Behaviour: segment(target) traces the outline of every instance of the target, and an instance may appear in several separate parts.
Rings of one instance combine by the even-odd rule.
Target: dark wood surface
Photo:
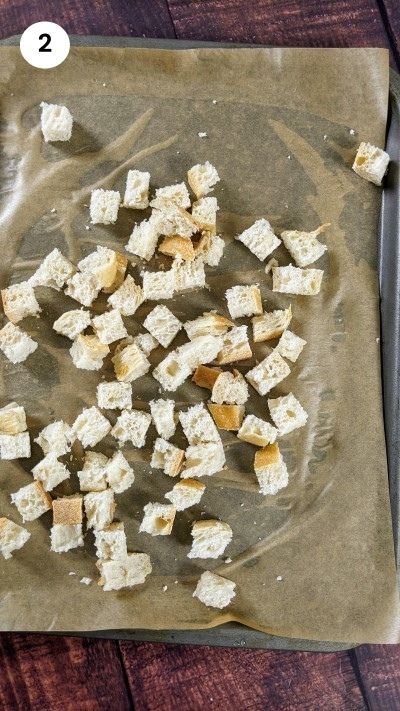
[[[108,641],[38,635],[0,634],[0,710],[33,709],[40,711],[120,711],[133,708],[143,711],[202,711],[206,709],[222,711],[355,711],[365,709],[376,711],[400,711],[400,646],[365,645],[349,652],[331,653],[281,652]],[[59,23],[70,33],[238,41],[286,46],[381,46],[390,48],[392,65],[400,70],[400,1],[395,0],[92,0],[0,0],[0,37],[20,33],[33,22],[45,19]]]

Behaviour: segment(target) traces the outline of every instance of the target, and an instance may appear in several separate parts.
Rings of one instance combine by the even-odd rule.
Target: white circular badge
[[[59,65],[67,58],[70,48],[70,41],[68,35],[62,27],[55,23],[44,21],[35,23],[27,28],[22,35],[20,41],[20,48],[23,58],[31,65],[37,68],[47,69],[55,67]]]

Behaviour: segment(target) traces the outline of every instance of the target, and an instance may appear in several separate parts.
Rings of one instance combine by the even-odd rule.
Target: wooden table
[[[19,709],[37,709],[41,711],[120,710],[124,709],[198,711],[213,709],[220,711],[332,711],[369,709],[387,711],[400,710],[400,647],[365,645],[349,652],[324,653],[259,651],[95,640],[40,635],[2,634],[0,638],[0,708],[4,711]],[[390,48],[392,66],[400,70],[400,1],[395,0],[93,0],[89,3],[83,0],[0,0],[1,38],[20,33],[34,21],[51,20],[62,25],[69,33],[173,38],[260,43],[282,46],[377,46]]]

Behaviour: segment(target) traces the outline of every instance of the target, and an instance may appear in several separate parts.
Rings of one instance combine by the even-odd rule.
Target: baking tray
[[[390,494],[396,561],[399,568],[400,448],[400,177],[399,173],[400,159],[400,75],[390,69],[390,94],[386,148],[391,157],[390,167],[384,184],[378,238],[378,263],[380,298],[382,374],[384,417]],[[349,649],[357,645],[325,641],[316,641],[273,636],[236,623],[228,623],[217,627],[201,630],[107,630],[73,633],[49,633],[58,636],[71,636],[182,644],[268,649],[316,651],[330,652]],[[185,49],[208,47],[252,47],[261,45],[158,39],[70,35],[71,46],[75,46]],[[1,41],[1,45],[19,45],[20,36],[14,36]]]

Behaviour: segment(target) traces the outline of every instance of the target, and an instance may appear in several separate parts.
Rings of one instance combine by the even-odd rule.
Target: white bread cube
[[[92,319],[92,324],[96,334],[102,344],[110,344],[127,336],[128,334],[122,319],[120,312],[116,309],[112,309],[112,310],[97,316]]]
[[[219,209],[216,197],[204,197],[193,203],[191,214],[197,225],[200,230],[215,231],[216,227],[216,222],[217,212]]]
[[[179,347],[177,351],[178,356],[187,364],[191,371],[195,370],[200,365],[213,361],[217,356],[221,350],[223,343],[223,336],[215,336],[207,335],[195,338]]]
[[[189,212],[183,208],[171,202],[164,202],[160,208],[162,209],[153,209],[152,218],[156,222],[159,233],[166,236],[178,235],[181,237],[191,237],[197,230],[197,225]]]
[[[119,252],[116,252],[116,273],[113,283],[108,287],[103,287],[103,292],[107,294],[112,294],[123,284],[126,272],[128,265],[128,258],[124,255]]]
[[[125,248],[127,251],[148,261],[153,257],[160,234],[158,223],[157,219],[151,218],[149,220],[145,220],[140,223],[135,225]]]
[[[125,316],[130,316],[134,314],[143,301],[143,292],[141,286],[137,285],[132,276],[128,274],[120,287],[108,297],[108,302],[114,309],[118,309],[121,314]]]
[[[177,352],[171,351],[156,367],[152,373],[153,377],[159,382],[164,390],[171,391],[175,391],[186,379],[191,373],[191,369],[187,363],[181,358]]]
[[[246,373],[245,377],[260,395],[265,395],[290,374],[290,369],[288,365],[275,349],[256,366]]]
[[[319,269],[303,269],[289,265],[284,267],[273,267],[272,271],[273,279],[273,291],[283,293],[303,295],[317,295],[320,291],[324,271]]]
[[[117,220],[119,208],[121,200],[120,193],[116,191],[100,189],[96,189],[91,193],[90,206],[90,215],[92,224],[114,224]]]
[[[188,190],[184,182],[171,185],[156,189],[155,198],[150,203],[150,207],[162,209],[166,203],[173,203],[179,207],[186,208],[190,207],[191,202]]]
[[[53,453],[49,453],[31,470],[35,480],[42,482],[45,491],[50,491],[63,481],[64,481],[70,477],[70,473],[65,465],[57,460],[57,455]]]
[[[116,423],[110,433],[122,444],[130,441],[134,447],[141,448],[145,445],[146,434],[151,423],[151,417],[148,413],[137,410],[123,410],[117,419]]]
[[[143,292],[144,300],[152,300],[171,299],[174,293],[174,277],[172,271],[168,270],[169,271],[142,272],[143,286]]]
[[[308,419],[308,415],[299,402],[291,392],[287,395],[273,399],[268,399],[268,405],[272,419],[278,430],[279,435],[283,435],[292,432],[292,431],[305,425]]]
[[[90,370],[98,370],[102,367],[104,358],[110,351],[108,345],[101,343],[97,335],[87,335],[79,334],[73,343],[69,350],[75,367],[79,369]]]
[[[106,473],[106,468],[109,460],[106,456],[100,453],[92,451],[86,451],[82,470],[77,472],[81,491],[102,491],[107,488]]]
[[[324,254],[327,249],[326,245],[322,244],[316,237],[325,231],[330,225],[330,223],[326,223],[317,228],[316,230],[309,232],[290,230],[282,232],[281,237],[285,246],[299,267],[306,267],[319,259]]]
[[[116,350],[112,360],[117,380],[129,383],[146,374],[150,368],[150,363],[141,349],[134,343],[127,345],[120,350]]]
[[[162,305],[157,305],[147,316],[144,321],[143,325],[159,342],[164,348],[168,347],[182,327],[182,324],[166,306]]]
[[[15,402],[13,402],[0,409],[0,434],[16,435],[23,432],[27,429],[26,416],[24,407],[19,405]]]
[[[199,558],[203,559],[210,558],[214,559],[220,557],[224,552],[227,546],[231,541],[233,534],[231,527],[227,523],[217,520],[206,520],[202,521],[198,521],[193,524],[192,531],[193,543],[187,558]]]
[[[112,381],[110,382],[101,382],[97,387],[97,403],[99,408],[104,409],[128,409],[132,408],[132,386],[127,382]]]
[[[223,254],[225,247],[225,241],[218,235],[213,235],[211,234],[208,241],[206,246],[202,253],[202,256],[205,264],[215,267],[218,266]]]
[[[153,536],[162,535],[170,535],[173,525],[176,513],[176,508],[171,504],[149,503],[143,507],[144,516],[138,531],[148,533]]]
[[[216,359],[217,364],[226,364],[242,360],[246,360],[252,357],[252,351],[248,340],[247,331],[247,325],[234,327],[222,336],[223,341],[221,350],[220,350]]]
[[[51,548],[52,551],[58,553],[64,553],[70,550],[84,545],[84,541],[82,531],[82,523],[78,524],[54,524],[51,528],[50,532]]]
[[[143,334],[139,334],[133,338],[133,343],[137,345],[139,349],[143,352],[145,356],[148,356],[153,350],[159,346],[158,341],[149,333],[145,333]]]
[[[263,218],[258,220],[250,227],[237,236],[236,239],[243,243],[260,261],[264,260],[281,244],[281,240],[276,236],[270,224],[266,219]]]
[[[221,443],[220,436],[212,418],[205,408],[204,403],[199,403],[190,407],[185,411],[180,411],[178,417],[185,435],[190,445],[196,445],[202,443]]]
[[[380,186],[387,169],[391,157],[385,151],[366,142],[362,142],[359,147],[353,164],[352,169],[361,177],[379,186]]]
[[[229,312],[232,318],[239,318],[247,316],[253,316],[262,313],[262,306],[261,295],[259,287],[255,285],[237,285],[228,289],[225,293],[225,297],[227,301]]]
[[[84,309],[74,309],[63,313],[53,324],[53,328],[56,332],[61,334],[72,340],[73,340],[89,326],[91,322],[90,312]]]
[[[34,340],[17,326],[8,321],[0,331],[0,350],[2,351],[9,361],[15,364],[25,361],[31,353],[32,353],[38,348],[38,343]]]
[[[64,455],[70,450],[73,433],[72,434],[72,429],[68,424],[61,420],[51,423],[42,429],[34,441],[41,447],[44,454],[46,455],[52,453],[58,457]]]
[[[276,348],[280,355],[294,363],[296,362],[302,351],[307,342],[289,330],[285,330],[280,339]]]
[[[165,474],[172,477],[177,476],[180,472],[185,454],[186,453],[163,438],[157,438],[154,445],[151,462],[151,468],[162,469]]]
[[[78,267],[81,272],[90,274],[94,276],[100,289],[109,288],[114,282],[116,277],[118,264],[117,259],[117,254],[115,251],[103,246],[97,246],[96,251],[94,251],[78,262]]]
[[[286,465],[281,455],[278,444],[274,443],[268,445],[262,449],[258,450],[255,454],[254,465],[254,470],[260,486],[260,492],[264,495],[273,495],[288,485],[289,479]]]
[[[100,288],[95,277],[91,273],[85,272],[84,273],[76,272],[72,277],[67,280],[67,285],[65,289],[65,294],[82,304],[83,306],[90,307],[95,299],[97,298]]]
[[[248,400],[249,394],[247,383],[241,373],[236,370],[233,372],[223,372],[219,374],[213,386],[211,394],[211,400],[216,403],[220,404],[224,403],[242,405]]]
[[[182,511],[199,503],[205,490],[205,485],[193,479],[184,479],[186,480],[178,481],[171,490],[164,495],[173,505],[177,511]]]
[[[205,606],[221,609],[227,607],[235,596],[235,591],[236,585],[233,581],[229,580],[209,571],[204,571],[201,576],[194,591],[193,596],[198,598]]]
[[[29,458],[31,455],[30,438],[28,432],[24,432],[13,435],[0,434],[0,459],[5,460],[11,460],[21,458]]]
[[[54,248],[45,258],[38,268],[30,278],[29,282],[33,287],[38,286],[45,286],[59,291],[64,285],[73,275],[76,271],[76,267],[62,254],[58,248]]]
[[[185,457],[186,457],[183,469],[181,473],[181,478],[184,479],[206,476],[211,476],[221,471],[225,463],[225,455],[221,440],[217,443],[213,442],[209,443],[202,443],[194,445],[190,445],[186,450]]]
[[[173,435],[176,428],[176,424],[174,414],[174,408],[175,402],[170,399],[159,399],[150,401],[150,409],[152,418],[158,434],[165,440],[169,440]]]
[[[148,207],[149,203],[149,196],[150,172],[144,172],[134,169],[128,171],[126,182],[126,186],[123,203],[123,207],[134,209],[144,209]]]
[[[257,446],[264,447],[275,442],[279,431],[269,423],[249,413],[245,418],[237,434],[238,438],[243,441],[248,442]]]
[[[11,285],[5,289],[1,290],[1,294],[4,312],[8,319],[13,323],[17,323],[27,316],[36,316],[42,311],[35,296],[34,290],[30,283],[26,281]]]
[[[21,488],[18,491],[11,495],[11,502],[15,505],[23,520],[23,522],[35,520],[47,511],[52,508],[52,500],[49,494],[45,491],[41,482],[39,481],[35,481]]]
[[[111,424],[101,413],[96,406],[91,406],[93,407],[83,409],[81,414],[76,419],[72,426],[73,436],[80,441],[84,448],[95,446],[97,444],[111,431]]]
[[[113,489],[108,489],[98,492],[91,492],[84,495],[84,506],[87,519],[87,528],[91,528],[95,530],[100,530],[105,528],[110,525],[113,519],[115,509],[114,494]]]
[[[0,552],[6,560],[11,558],[14,551],[22,548],[29,539],[31,535],[27,530],[5,517],[0,517]]]
[[[197,337],[210,335],[217,336],[225,334],[230,327],[234,326],[233,322],[215,312],[204,312],[202,316],[200,316],[195,319],[184,324],[184,328],[190,340],[192,340]]]
[[[190,261],[185,261],[178,257],[177,256],[172,264],[171,272],[175,291],[182,291],[197,288],[204,288],[206,285],[205,278],[204,261],[202,257],[198,257]]]
[[[45,102],[41,102],[40,106],[42,110],[41,113],[41,128],[44,140],[46,142],[69,141],[72,133],[73,119],[72,115],[67,107],[61,105],[49,104]]]
[[[135,477],[133,470],[122,453],[119,451],[114,453],[114,454],[108,462],[105,469],[105,473],[106,479],[110,487],[115,493],[119,494],[127,490],[134,483]]]
[[[52,504],[53,512],[53,524],[66,524],[70,525],[81,524],[83,516],[82,509],[82,496],[79,494],[72,494],[74,495],[61,497],[53,500]]]
[[[266,312],[259,316],[252,318],[253,334],[253,338],[255,342],[260,342],[274,339],[280,336],[288,327],[292,318],[292,314],[291,305],[287,309],[281,310],[275,310],[271,312]]]
[[[150,558],[147,554],[141,553],[129,553],[126,558],[119,560],[98,560],[97,565],[101,575],[98,585],[102,585],[104,591],[118,590],[144,583],[147,576],[151,573],[152,569]]]
[[[221,180],[216,169],[208,160],[203,164],[195,164],[188,172],[188,182],[190,187],[195,194],[197,199],[199,199],[211,192],[216,184]]]
[[[127,547],[126,536],[123,522],[113,522],[104,529],[95,531],[95,540],[96,554],[99,559],[106,560],[124,560],[127,556]]]

